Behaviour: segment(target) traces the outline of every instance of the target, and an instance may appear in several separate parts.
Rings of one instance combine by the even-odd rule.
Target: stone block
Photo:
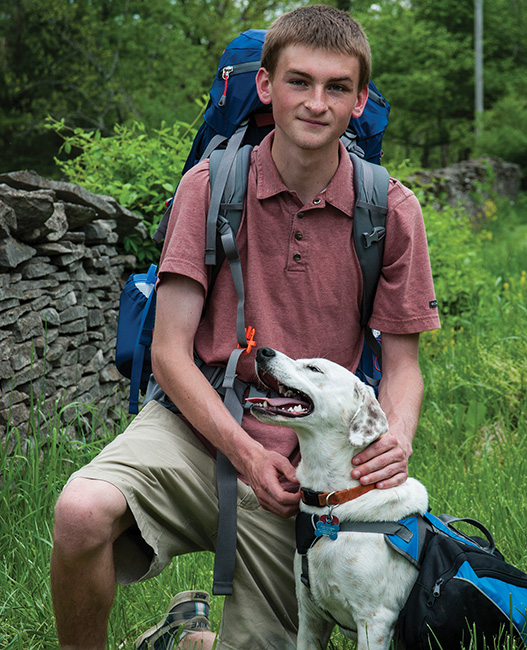
[[[31,260],[32,261],[27,262],[20,267],[23,279],[28,280],[33,280],[52,275],[57,272],[58,268],[54,265],[49,263],[50,262],[49,258],[43,257],[42,258],[38,257]]]
[[[36,250],[30,246],[14,239],[13,237],[8,236],[0,240],[0,267],[11,268],[9,269],[16,268],[23,263],[28,261],[36,255]]]
[[[74,320],[68,323],[64,323],[61,327],[61,332],[64,334],[78,334],[86,332],[87,328],[87,323],[85,319],[80,320]]]
[[[14,210],[4,202],[0,200],[0,237],[10,236],[12,232],[16,231],[16,215]]]
[[[56,308],[59,312],[63,312],[69,308],[74,306],[78,303],[76,291],[70,290],[67,294],[62,296],[58,301],[57,299],[55,304]],[[70,283],[68,286],[72,286]]]
[[[48,326],[56,327],[60,326],[61,322],[60,315],[54,307],[48,307],[40,311],[40,315],[44,326]]]
[[[44,224],[53,214],[54,193],[48,190],[30,191],[22,190],[18,190],[4,184],[0,184],[0,200],[14,211],[16,218],[16,229],[10,233],[18,240],[24,242],[32,242],[42,238],[45,234]]]
[[[80,305],[75,305],[70,307],[69,307],[60,312],[60,318],[62,324],[81,319],[86,319],[88,315],[88,310],[86,306]]]
[[[13,327],[13,330],[16,342],[22,342],[43,334],[43,324],[40,315],[36,312],[30,312],[17,320]]]

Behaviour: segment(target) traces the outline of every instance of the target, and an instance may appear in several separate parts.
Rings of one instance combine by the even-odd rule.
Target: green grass
[[[444,316],[442,331],[423,335],[421,361],[426,390],[422,414],[409,471],[428,486],[433,513],[473,516],[487,525],[507,560],[527,572],[527,548],[524,529],[527,511],[527,315],[526,311],[527,231],[525,197],[515,207],[500,206],[496,217],[487,227],[492,236],[479,237],[477,271],[471,273],[462,310]],[[48,572],[51,550],[53,506],[69,474],[86,462],[125,425],[126,417],[116,430],[105,430],[96,413],[82,405],[69,405],[66,410],[71,420],[71,427],[59,426],[59,412],[54,422],[40,423],[36,403],[32,413],[39,435],[23,442],[13,430],[0,454],[0,648],[12,650],[46,650],[57,647],[52,612]],[[159,619],[173,594],[186,588],[212,588],[212,556],[205,554],[177,560],[156,579],[131,587],[119,588],[109,627],[108,649],[132,649],[135,638]],[[222,598],[212,597],[211,618],[216,630],[220,622]],[[352,650],[354,644],[334,633],[332,647]],[[80,440],[71,440],[71,428],[84,432]],[[462,271],[456,281],[464,282]],[[447,287],[454,296],[456,287]]]

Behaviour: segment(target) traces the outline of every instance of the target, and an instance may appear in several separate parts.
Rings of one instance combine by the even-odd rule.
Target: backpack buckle
[[[362,233],[365,248],[369,248],[373,243],[381,241],[385,236],[386,231],[385,227],[381,226],[373,227],[373,230],[369,233]]]

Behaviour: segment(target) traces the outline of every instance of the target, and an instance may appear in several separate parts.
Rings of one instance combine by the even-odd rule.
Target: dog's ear
[[[353,417],[349,425],[348,440],[351,446],[355,448],[361,448],[368,445],[388,430],[388,424],[387,419],[376,398],[373,389],[359,382],[355,387],[356,394],[358,391],[358,404],[362,404]]]

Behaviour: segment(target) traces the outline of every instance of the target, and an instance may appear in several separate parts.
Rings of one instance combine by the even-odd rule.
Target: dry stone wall
[[[0,438],[4,439],[8,423],[26,435],[32,421],[44,436],[51,425],[66,426],[75,419],[77,425],[94,405],[100,415],[112,422],[126,408],[127,380],[121,378],[114,366],[114,353],[120,290],[129,273],[136,267],[135,257],[118,254],[116,246],[127,233],[138,231],[145,235],[140,217],[121,206],[113,198],[94,194],[76,185],[45,179],[32,172],[14,172],[0,175]]]
[[[422,170],[413,175],[408,177],[408,181],[423,186],[429,195],[440,197],[455,208],[459,207],[470,215],[473,221],[477,223],[485,221],[486,201],[492,199],[493,195],[513,200],[517,197],[521,187],[521,170],[519,166],[493,157],[484,157],[463,161],[445,168],[430,170]]]

